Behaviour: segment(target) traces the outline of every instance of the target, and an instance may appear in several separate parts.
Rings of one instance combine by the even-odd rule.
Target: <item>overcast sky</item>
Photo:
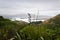
[[[0,15],[1,15],[5,16],[3,15],[9,16],[7,15],[13,16],[11,15],[15,16],[14,15],[16,16],[17,15],[30,13],[31,14],[37,14],[37,13],[39,9],[39,14],[42,15],[54,16],[55,15],[60,13],[60,0],[0,0]]]

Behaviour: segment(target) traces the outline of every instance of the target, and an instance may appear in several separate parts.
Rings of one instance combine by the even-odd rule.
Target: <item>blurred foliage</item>
[[[8,19],[3,18],[5,17],[0,16],[0,40],[60,40],[60,14],[56,16],[47,20],[43,22],[39,21],[41,22],[35,22],[29,23],[31,24],[21,21],[12,21]]]

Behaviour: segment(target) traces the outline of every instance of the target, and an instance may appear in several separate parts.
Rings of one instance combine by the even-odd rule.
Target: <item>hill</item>
[[[29,25],[21,30],[19,31],[19,34],[21,35],[21,38],[22,40],[60,40],[60,14],[54,17],[47,20],[42,23],[40,23],[40,25],[37,25],[35,24],[35,25]],[[22,35],[21,34],[22,34]]]
[[[22,22],[12,21],[9,19],[3,18],[5,17],[0,16],[0,40],[10,40],[8,39],[12,38],[17,35],[17,33],[16,35],[17,31],[25,27],[26,23],[21,21]]]
[[[43,22],[43,24],[50,27],[50,28],[57,29],[55,28],[60,27],[60,14],[59,14],[54,17],[47,20]]]
[[[39,21],[40,22],[33,22],[30,24],[27,23],[22,21],[12,21],[1,16],[0,17],[0,40],[60,40],[60,14],[58,15],[57,15],[54,17],[47,20],[43,22]],[[31,26],[31,24],[32,24],[32,25]],[[38,25],[37,26],[37,24],[38,24]]]

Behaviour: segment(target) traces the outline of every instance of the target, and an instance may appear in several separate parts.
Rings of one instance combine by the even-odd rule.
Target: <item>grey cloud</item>
[[[7,16],[8,17],[9,16],[9,17],[16,17],[17,15],[18,17],[22,17],[23,18],[23,16],[26,17],[24,15],[30,11],[31,12],[30,10],[32,10],[32,13],[33,13],[33,11],[35,12],[35,10],[47,10],[48,11],[48,10],[57,11],[60,10],[60,0],[0,0],[0,15]],[[54,12],[51,13],[51,15],[56,15],[56,13]],[[43,16],[44,13],[43,12],[45,11],[42,12],[40,11]],[[47,15],[47,13],[45,13]],[[33,10],[32,9],[33,9]],[[35,13],[36,14],[36,13]],[[42,14],[43,13],[43,14]],[[21,15],[20,15],[21,14]]]

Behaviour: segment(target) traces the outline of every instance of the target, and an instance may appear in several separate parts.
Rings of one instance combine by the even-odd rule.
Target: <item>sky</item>
[[[40,15],[53,16],[59,14],[60,12],[60,0],[0,0],[0,15],[8,17],[8,16],[12,17],[12,16],[16,17],[17,16],[23,17],[25,15],[26,17],[27,13],[34,14],[36,15],[38,12],[39,9],[39,15]]]

